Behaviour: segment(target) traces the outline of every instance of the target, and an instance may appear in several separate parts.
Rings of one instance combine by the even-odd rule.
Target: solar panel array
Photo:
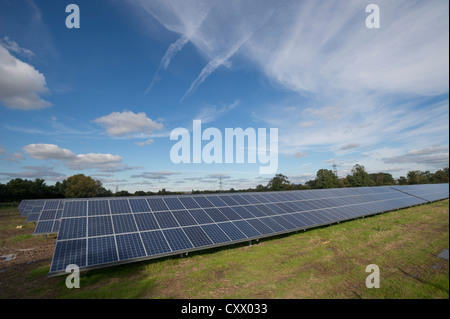
[[[67,264],[76,264],[83,270],[96,268],[183,253],[267,237],[370,215],[448,198],[448,184],[433,184],[386,187],[372,187],[276,192],[238,193],[224,193],[220,194],[113,198],[39,200],[21,201],[19,211],[29,220],[37,222],[35,234],[58,233],[51,267],[50,275],[64,274]]]

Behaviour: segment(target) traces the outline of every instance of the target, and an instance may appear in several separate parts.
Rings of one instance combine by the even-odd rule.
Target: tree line
[[[408,172],[406,177],[402,176],[395,180],[391,174],[382,172],[369,174],[362,165],[356,164],[353,168],[350,174],[343,178],[339,178],[332,170],[322,169],[317,171],[315,179],[310,180],[303,184],[299,184],[291,183],[288,177],[282,174],[278,174],[271,179],[266,186],[259,184],[256,188],[240,189],[239,191],[270,191],[293,190],[316,189],[350,187],[401,185],[436,183],[449,183],[449,167],[445,168],[432,173],[428,171],[423,172],[418,170]],[[0,183],[0,202],[18,202],[24,199],[69,198],[106,197],[119,196],[139,196],[181,194],[183,192],[173,192],[163,189],[157,192],[142,191],[138,191],[131,193],[125,190],[113,192],[104,188],[101,182],[83,174],[77,174],[53,185],[46,185],[45,180],[41,179],[30,180],[18,178],[11,180],[5,184]],[[238,191],[232,188],[226,191],[196,190],[192,190],[193,194],[220,192],[233,192]]]

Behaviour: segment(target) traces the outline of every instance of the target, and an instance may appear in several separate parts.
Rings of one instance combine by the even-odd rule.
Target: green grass
[[[25,294],[55,298],[344,298],[449,298],[448,261],[435,257],[444,249],[449,249],[448,200],[328,226],[263,240],[252,245],[242,244],[193,253],[184,258],[174,257],[129,264],[81,273],[80,289],[66,289],[65,276],[42,279],[43,286]],[[365,272],[366,266],[373,263],[380,267],[380,289],[367,289],[364,280],[369,274]],[[32,270],[29,276],[35,280],[48,271],[49,264]]]

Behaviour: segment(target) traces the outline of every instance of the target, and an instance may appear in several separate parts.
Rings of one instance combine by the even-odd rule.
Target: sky
[[[85,174],[101,181],[106,189],[157,191],[164,188],[173,191],[190,191],[194,189],[241,189],[264,185],[277,173],[284,174],[294,183],[302,183],[314,178],[318,169],[332,169],[336,165],[339,177],[345,177],[356,163],[364,166],[369,173],[386,172],[397,178],[412,170],[434,171],[449,166],[449,2],[445,0],[418,1],[404,0],[289,1],[241,0],[220,1],[208,0],[70,0],[0,0],[0,182],[5,183],[14,178],[43,179],[50,185],[76,174]],[[194,120],[202,120],[202,130],[213,128],[224,136],[226,129],[267,129],[267,140],[271,128],[276,128],[278,133],[276,173],[261,174],[262,161],[251,162],[247,156],[251,150],[249,144],[233,150],[244,152],[244,163],[207,162],[197,158],[200,163],[175,163],[169,154],[179,140],[169,138],[177,128],[184,128],[190,135],[191,157],[194,152]],[[66,8],[71,2],[79,6],[80,28],[68,28]],[[368,28],[366,6],[378,4],[380,16],[380,28]],[[202,140],[201,149],[208,145],[208,140]]]

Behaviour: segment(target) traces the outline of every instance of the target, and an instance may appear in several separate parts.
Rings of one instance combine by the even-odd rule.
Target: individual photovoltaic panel
[[[204,246],[213,244],[212,242],[204,231],[198,226],[193,226],[191,227],[187,227],[183,228],[184,231],[187,236],[194,247]]]
[[[184,205],[176,198],[165,198],[164,201],[169,209],[172,210],[178,210],[185,209]]]
[[[72,239],[77,238],[82,238],[86,237],[87,221],[87,217],[80,217],[82,218],[76,217],[78,218],[72,218],[62,219],[58,236],[58,240]]]
[[[218,222],[229,221],[229,220],[223,213],[222,214],[218,208],[207,208],[203,210],[216,222]]]
[[[239,205],[239,203],[233,198],[235,197],[224,195],[219,197],[222,201],[226,203],[227,206],[232,206]]]
[[[194,199],[190,197],[180,197],[179,199],[185,207],[187,209],[191,209],[200,208],[200,207]]]
[[[92,266],[104,264],[118,261],[117,251],[114,236],[104,236],[98,237],[88,238],[88,243],[87,248],[88,246],[87,261],[87,266]]]
[[[221,223],[217,225],[227,234],[227,236],[232,240],[238,240],[243,239],[248,237],[242,232],[241,232],[239,228],[235,226],[232,222],[224,222],[226,223]]]
[[[286,229],[275,221],[272,217],[265,217],[267,218],[263,218],[259,219],[259,220],[271,229],[273,233],[282,232],[286,230]]]
[[[147,200],[150,207],[153,212],[164,211],[170,210],[169,209],[162,198],[149,198]]]
[[[171,252],[171,250],[162,232],[163,231],[149,231],[147,232],[142,232],[141,234],[142,240],[143,242],[148,255],[156,255]]]
[[[117,247],[119,255],[119,260],[127,260],[146,256],[145,248],[142,243],[140,235],[137,233],[131,233],[129,234],[124,234],[114,236],[116,237]]]
[[[33,206],[33,208],[32,208],[30,213],[40,213],[42,211],[43,207],[41,206]]]
[[[71,264],[75,264],[79,267],[83,267],[86,266],[86,248],[87,239],[76,239],[78,240],[61,241],[57,241],[56,244],[51,267],[50,272],[65,272],[66,267]]]
[[[154,213],[137,213],[139,214],[134,214],[135,219],[138,229],[141,231],[155,230],[159,228],[158,224],[153,214]]]
[[[119,200],[110,200],[109,203],[110,204],[111,214],[126,214],[131,213],[131,210],[128,201],[129,200],[123,199]]]
[[[66,201],[64,205],[63,213],[63,217],[76,217],[87,216],[87,201]]]
[[[92,217],[88,217],[88,235],[89,237],[100,236],[110,235],[114,233],[112,227],[111,216],[94,216]],[[118,216],[113,216],[116,217]]]
[[[192,217],[196,220],[198,224],[205,224],[214,223],[214,221],[209,215],[205,214],[205,211],[201,209],[195,209],[189,211]]]
[[[263,235],[269,234],[274,232],[267,226],[258,219],[254,219],[252,220],[248,220],[247,222]]]
[[[186,226],[197,225],[197,223],[195,220],[187,210],[182,210],[178,211],[172,211],[173,216],[175,217],[178,222],[179,225],[182,226]]]
[[[114,228],[114,232],[117,234],[121,233],[125,233],[136,232],[137,228],[132,214],[123,214],[121,215],[112,215],[113,222]]]
[[[36,230],[35,228],[34,234],[47,234],[52,233],[54,221],[40,221],[36,226]]]
[[[167,241],[170,246],[172,251],[176,251],[183,250],[191,248],[193,248],[193,246],[190,241],[181,228],[175,228],[171,229],[167,229],[163,230],[164,235]]]
[[[261,233],[259,232],[245,220],[240,220],[242,221],[234,221],[233,223],[241,232],[245,234],[248,238],[257,237],[261,235]]]
[[[237,220],[241,219],[240,215],[236,213],[236,212],[233,208],[229,207],[220,207],[222,208],[218,208],[220,212],[224,215],[225,215],[228,220]]]
[[[205,208],[214,207],[214,204],[213,204],[209,201],[207,197],[201,196],[195,196],[197,197],[193,197],[193,198],[198,204],[201,208]]]
[[[218,196],[208,196],[208,201],[209,201],[216,207],[223,207],[228,205]]]
[[[29,222],[33,222],[38,221],[40,214],[41,213],[30,213],[30,215],[29,213],[26,221]]]
[[[207,224],[209,225],[205,225],[201,226],[201,227],[212,241],[213,241],[214,244],[218,244],[232,241],[230,239],[223,231],[218,225],[214,224]]]
[[[255,216],[248,211],[245,207],[241,206],[236,206],[232,208],[241,218],[239,219],[245,219],[254,218]]]
[[[234,195],[230,195],[230,196],[234,201],[238,203],[238,205],[246,205],[251,204],[251,202],[242,196],[235,194]]]
[[[91,216],[104,215],[108,215],[110,214],[109,201],[107,200],[91,200],[89,201],[88,202],[88,215]]]
[[[147,212],[151,212],[151,210],[147,203],[146,199],[129,199],[129,201],[131,208],[133,212],[134,213]]]
[[[48,200],[50,201],[46,201],[44,205],[44,210],[54,210],[58,209],[58,208],[60,201],[58,200]]]
[[[161,229],[162,228],[170,228],[179,227],[179,225],[178,223],[171,213],[172,212],[167,211],[165,212],[157,212],[153,213]]]
[[[47,221],[51,220],[52,221],[56,218],[57,210],[45,210],[43,211],[42,211],[39,217],[39,221]]]
[[[107,265],[162,256],[245,241],[337,222],[428,202],[423,199],[389,187],[372,187],[370,188],[358,188],[296,191],[273,193],[251,193],[233,194],[156,197],[146,198],[148,205],[153,212],[139,212],[142,198],[119,199],[127,202],[135,213],[91,216],[89,206],[87,210],[90,218],[70,217],[62,217],[59,234],[56,247],[63,242],[73,242],[88,238],[84,250],[88,255],[101,254],[102,249],[95,251],[94,246],[88,248],[92,238],[114,237],[119,261],[99,256],[97,260]],[[113,218],[112,226],[115,235],[109,234],[111,230],[95,232],[95,222],[89,222],[93,217],[105,217]],[[437,193],[425,187],[425,194]],[[98,247],[112,245],[112,240],[106,244],[100,243]],[[106,199],[89,199],[87,202]],[[59,220],[55,219],[53,229]],[[37,204],[44,208],[43,202]],[[95,269],[102,264],[95,264]],[[112,202],[118,199],[107,199]],[[30,205],[30,211],[35,207]],[[59,271],[50,271],[54,274]],[[106,233],[105,235],[92,236]],[[66,201],[60,203],[65,205]]]

